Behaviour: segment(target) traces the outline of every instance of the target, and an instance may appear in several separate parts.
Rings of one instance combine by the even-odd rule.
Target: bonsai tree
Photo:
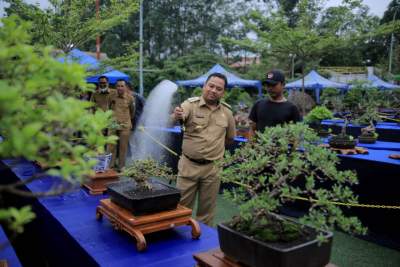
[[[163,182],[157,179],[149,179],[154,177],[163,178],[170,180],[175,179],[171,169],[165,165],[158,163],[153,159],[148,158],[146,159],[136,160],[122,170],[122,176],[126,177],[118,182],[108,184],[107,189],[109,195],[112,202],[130,211],[135,215],[147,213],[153,213],[165,210],[175,209],[179,203],[180,197],[180,191],[174,187]]]
[[[152,185],[149,181],[149,177],[161,177],[170,180],[174,180],[175,178],[172,172],[172,169],[163,164],[158,163],[154,159],[148,158],[149,159],[137,160],[133,161],[130,165],[124,168],[122,172],[122,175],[133,179],[136,183],[136,189],[140,191],[147,191],[152,190]]]
[[[24,158],[30,161],[45,162],[48,167],[46,172],[34,174],[30,178],[10,184],[0,184],[0,196],[6,193],[15,194],[22,197],[40,197],[60,194],[80,183],[84,176],[92,173],[93,162],[84,159],[84,155],[92,155],[103,152],[106,144],[115,141],[115,137],[104,137],[101,131],[109,126],[111,119],[111,112],[97,112],[93,114],[90,110],[92,104],[86,101],[79,100],[78,96],[91,90],[85,82],[86,73],[82,67],[76,64],[63,64],[55,60],[51,54],[52,49],[38,45],[30,46],[29,25],[14,15],[1,20],[0,35],[0,87],[0,134],[2,138],[0,145],[0,158]],[[23,231],[23,225],[33,219],[34,215],[28,207],[11,207],[6,209],[0,209],[0,219],[7,221],[13,230],[19,232]],[[67,180],[66,187],[49,188],[48,191],[31,193],[20,187],[40,179],[44,179],[50,175],[57,176]],[[80,137],[77,143],[77,132]]]
[[[356,144],[356,140],[354,140],[353,136],[347,134],[346,131],[347,127],[349,123],[349,115],[347,115],[346,114],[344,123],[341,130],[341,133],[337,135],[330,138],[329,141],[329,145],[333,148],[346,149],[350,149],[354,148]]]
[[[320,124],[322,120],[326,119],[330,119],[333,118],[333,114],[329,109],[324,106],[318,106],[316,107],[310,111],[304,119],[305,122],[310,123],[316,123]]]
[[[336,112],[338,112],[342,111],[343,107],[342,100],[343,97],[340,94],[340,90],[339,90],[335,88],[327,88],[323,90],[321,96],[321,103],[323,103],[323,105]]]
[[[329,109],[324,106],[318,106],[316,107],[310,111],[304,119],[304,121],[317,130],[318,134],[322,136],[326,136],[330,134],[330,129],[328,130],[323,130],[322,126],[321,125],[322,120],[326,119],[330,119],[333,118],[333,114]]]
[[[376,133],[375,128],[373,124],[361,129],[361,134],[358,138],[359,143],[375,143],[377,138],[378,138],[378,134]]]
[[[359,106],[358,110],[356,111],[355,112],[353,116],[355,117],[354,122],[355,124],[362,125],[373,125],[382,120],[382,116],[378,113],[378,108],[373,105],[368,105],[368,104],[364,106]]]
[[[221,175],[222,181],[236,185],[231,191],[225,191],[225,196],[239,205],[240,215],[228,223],[229,227],[265,242],[276,241],[288,241],[296,239],[305,234],[301,227],[283,218],[279,213],[281,207],[299,197],[303,197],[310,201],[310,207],[307,214],[300,218],[300,222],[324,230],[331,230],[336,226],[345,231],[362,234],[367,231],[356,217],[348,217],[333,202],[357,203],[357,198],[349,187],[357,183],[357,176],[351,171],[339,171],[335,168],[338,161],[337,155],[322,147],[315,145],[318,138],[313,131],[303,124],[293,124],[282,127],[266,128],[265,133],[257,133],[255,140],[246,144],[232,154],[227,152],[226,157],[219,163],[223,168]],[[321,233],[318,238],[323,239]]]

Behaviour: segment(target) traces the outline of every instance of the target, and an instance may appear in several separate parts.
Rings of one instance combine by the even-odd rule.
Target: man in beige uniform
[[[182,153],[178,165],[178,175],[177,186],[182,192],[181,204],[193,209],[196,193],[198,193],[198,200],[197,219],[202,222],[211,225],[215,214],[216,202],[217,195],[219,190],[220,182],[218,175],[219,169],[215,165],[215,161],[221,159],[224,154],[226,142],[232,142],[235,135],[235,125],[233,116],[229,105],[220,101],[224,93],[227,82],[226,78],[223,74],[215,73],[209,76],[203,88],[202,96],[191,98],[182,103],[181,107],[176,107],[172,116],[175,121],[179,121],[184,124],[185,128],[182,147]]]
[[[128,149],[128,144],[132,126],[131,118],[131,114],[134,114],[135,108],[135,102],[134,98],[127,89],[126,82],[123,80],[118,80],[116,86],[116,93],[111,100],[111,108],[113,112],[115,118],[117,122],[120,126],[118,130],[113,133],[119,137],[118,144],[119,153],[118,157],[119,159],[118,166],[121,170],[125,165],[126,157]],[[111,167],[114,167],[116,159],[117,150],[115,145],[111,144],[108,148],[108,152],[112,153]]]
[[[99,108],[104,111],[106,111],[110,109],[111,103],[111,99],[116,95],[116,91],[114,89],[110,89],[109,87],[108,78],[105,76],[101,76],[98,80],[98,88],[92,95],[90,99],[90,101],[95,103],[95,109]]]

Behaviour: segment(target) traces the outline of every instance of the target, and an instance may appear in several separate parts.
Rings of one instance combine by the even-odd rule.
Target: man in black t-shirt
[[[295,123],[301,121],[302,119],[296,106],[285,98],[283,94],[285,82],[285,76],[280,70],[272,70],[266,74],[266,78],[263,82],[263,85],[266,89],[269,95],[269,99],[261,99],[254,104],[249,115],[251,130],[251,135],[254,135],[254,131],[258,131],[263,132],[265,127],[273,127],[279,124],[283,124],[291,122]]]

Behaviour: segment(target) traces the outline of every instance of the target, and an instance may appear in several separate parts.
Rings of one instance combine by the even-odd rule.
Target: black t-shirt
[[[249,119],[256,123],[256,130],[263,132],[265,127],[272,127],[281,124],[292,122],[298,122],[302,120],[299,112],[296,106],[292,103],[288,101],[282,102],[274,102],[270,100],[265,99],[261,99],[254,104],[251,110],[249,115]]]

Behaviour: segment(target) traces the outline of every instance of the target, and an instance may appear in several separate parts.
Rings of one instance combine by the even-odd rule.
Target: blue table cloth
[[[107,197],[106,195],[94,196],[89,195],[84,189],[78,189],[62,196],[43,198],[34,203],[34,209],[38,216],[33,231],[42,234],[31,239],[43,239],[39,243],[44,249],[46,253],[43,257],[54,266],[190,266],[194,266],[195,262],[192,255],[201,251],[206,251],[219,246],[217,234],[215,229],[201,224],[202,235],[199,240],[192,240],[191,235],[191,227],[183,226],[170,230],[146,235],[148,249],[144,252],[137,252],[134,239],[123,232],[116,232],[106,217],[101,221],[95,221],[95,211],[100,199]],[[24,180],[40,170],[37,166],[27,161],[21,160],[11,169],[19,179]],[[58,178],[49,177],[32,183],[27,186],[30,191],[35,192],[43,191],[60,182]],[[2,161],[9,166],[15,161],[9,160]]]
[[[390,150],[394,153],[400,152],[400,142],[391,142],[379,141],[374,142],[376,143],[370,144],[360,143],[358,142],[356,146],[374,150]],[[322,140],[324,143],[328,143],[328,138],[322,138]]]
[[[377,139],[383,141],[396,142],[400,142],[400,125],[396,123],[387,122],[383,122],[376,125],[376,131],[379,135]],[[344,120],[322,120],[322,124],[325,129],[331,128],[334,134],[337,134],[341,132],[341,129],[344,124]],[[349,124],[346,130],[347,133],[355,137],[359,136],[361,134],[361,130],[364,126]]]
[[[1,243],[2,247],[0,250],[0,260],[7,260],[8,266],[13,267],[18,267],[22,266],[17,256],[2,227],[0,225],[0,245]]]

